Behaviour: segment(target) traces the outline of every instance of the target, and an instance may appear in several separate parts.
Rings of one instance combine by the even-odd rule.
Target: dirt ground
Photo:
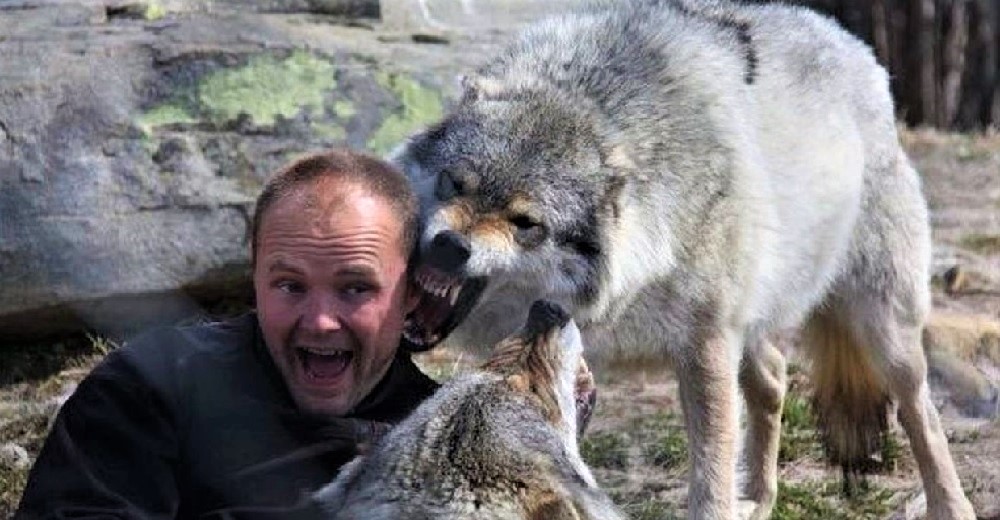
[[[932,214],[935,243],[935,310],[1000,320],[1000,137],[941,134],[929,131],[907,131],[903,139],[922,174]],[[600,400],[592,424],[580,447],[601,483],[632,517],[640,520],[682,518],[686,507],[686,445],[675,381],[666,367],[610,367],[598,373]],[[851,498],[843,498],[840,472],[824,465],[806,392],[808,382],[804,368],[792,361],[790,394],[785,407],[781,452],[779,501],[773,519],[921,519],[923,497],[915,465],[903,436],[895,433],[877,459],[878,471],[854,487]],[[0,517],[10,516],[16,504],[30,464],[41,445],[50,418],[81,377],[114,345],[82,336],[55,344],[3,346],[3,368],[0,372]],[[980,518],[1000,520],[1000,422],[995,418],[967,419],[945,405],[943,420],[962,482]],[[430,373],[442,378],[473,366],[474,360],[460,352],[439,351],[419,360]],[[979,355],[970,359],[991,384],[998,384],[997,358],[986,359]]]

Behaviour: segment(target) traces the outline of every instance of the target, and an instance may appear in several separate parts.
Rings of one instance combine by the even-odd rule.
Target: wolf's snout
[[[563,327],[569,322],[570,316],[559,304],[546,300],[537,300],[532,305],[529,311],[527,322],[527,328],[532,331],[543,331],[551,329],[555,327]]]
[[[454,231],[442,231],[435,236],[424,255],[426,263],[435,268],[448,273],[458,273],[463,267],[471,255],[471,245],[466,238]]]

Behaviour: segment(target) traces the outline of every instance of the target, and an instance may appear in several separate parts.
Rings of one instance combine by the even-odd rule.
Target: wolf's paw
[[[758,502],[754,500],[744,499],[739,499],[737,505],[737,517],[741,520],[764,520],[768,519],[773,508],[773,501]]]

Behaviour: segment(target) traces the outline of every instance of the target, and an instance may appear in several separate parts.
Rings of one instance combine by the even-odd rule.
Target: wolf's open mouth
[[[415,269],[414,280],[422,292],[418,306],[407,316],[403,332],[403,340],[406,348],[413,352],[418,352],[428,350],[446,338],[449,333],[462,321],[476,304],[486,284],[485,278],[466,278],[446,273],[440,269],[424,264]]]

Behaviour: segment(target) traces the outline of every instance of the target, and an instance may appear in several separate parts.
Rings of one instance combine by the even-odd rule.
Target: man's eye
[[[304,287],[299,283],[294,281],[284,280],[282,281],[278,281],[275,285],[279,290],[285,293],[290,294],[300,294],[304,291]]]
[[[364,283],[356,283],[345,286],[344,291],[349,295],[359,295],[368,293],[374,290],[374,286],[370,284]]]

